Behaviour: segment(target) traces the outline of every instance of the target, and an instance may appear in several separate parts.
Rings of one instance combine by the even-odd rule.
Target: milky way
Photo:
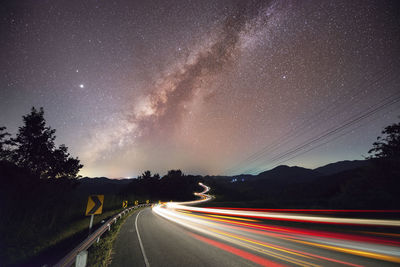
[[[235,1],[136,1],[67,1],[8,1],[1,8],[0,102],[1,106],[0,123],[15,133],[23,115],[33,106],[44,106],[47,122],[57,130],[57,142],[66,144],[74,155],[79,156],[85,166],[81,175],[119,177],[134,176],[147,169],[162,173],[169,169],[181,168],[185,173],[216,174],[255,173],[282,164],[314,167],[337,160],[363,158],[383,127],[398,120],[400,103],[387,103],[399,96],[400,36],[397,1]],[[384,106],[361,119],[355,119],[380,106]]]

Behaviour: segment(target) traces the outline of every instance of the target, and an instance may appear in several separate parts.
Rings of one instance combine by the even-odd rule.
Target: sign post
[[[89,235],[91,234],[91,230],[93,225],[93,221],[94,215],[103,213],[102,212],[103,205],[104,199],[104,195],[91,195],[90,197],[89,195],[86,211],[86,216],[90,215],[91,216],[90,220],[89,229]]]
[[[92,214],[90,218],[89,231],[88,235],[92,234],[91,233],[91,230],[93,225],[93,221],[94,215]]]

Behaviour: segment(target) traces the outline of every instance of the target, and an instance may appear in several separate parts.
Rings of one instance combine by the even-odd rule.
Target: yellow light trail
[[[344,248],[335,246],[333,246],[306,241],[288,238],[283,238],[291,241],[308,245],[322,248],[341,252],[355,255],[365,257],[372,258],[380,260],[388,261],[398,263],[400,263],[400,258],[398,257],[390,256],[372,252],[363,251],[355,249]]]
[[[240,240],[234,236],[224,232],[212,229],[212,228],[204,226],[202,223],[206,223],[214,225],[218,225],[217,223],[209,222],[204,222],[200,223],[199,221],[196,222],[192,220],[186,221],[190,218],[184,218],[189,216],[192,217],[199,217],[191,214],[175,214],[174,212],[159,208],[155,208],[156,213],[168,219],[192,229],[200,232],[204,234],[213,236],[239,246],[245,247],[252,250],[290,263],[304,267],[309,266],[317,267],[319,266],[312,263],[293,258],[289,256],[283,255],[279,253],[267,250],[244,242],[247,239]],[[259,243],[258,245],[272,249],[278,250],[273,247],[265,244]],[[298,257],[299,256],[310,258],[307,256],[296,253]],[[172,219],[171,216],[176,217],[181,219]],[[294,252],[288,251],[286,253],[295,254]],[[193,224],[200,225],[195,227]],[[253,244],[257,244],[254,241]]]
[[[260,222],[259,220],[247,219],[248,218],[232,217],[228,216],[214,215],[207,215],[210,216],[214,217],[223,218],[237,220],[247,221],[254,222]]]
[[[266,244],[261,242],[255,241],[239,236],[227,233],[222,231],[211,229],[210,228],[207,230],[229,237],[234,238],[234,239],[243,241],[257,245],[279,251],[298,256],[307,258],[312,259],[312,257],[298,253],[283,249],[279,248],[275,246],[269,245]],[[271,253],[276,256],[283,257],[284,257],[286,261],[302,266],[320,266],[314,264],[297,259],[277,253],[269,251],[267,253]],[[246,246],[254,248],[259,249],[259,248],[249,245]]]
[[[253,211],[242,211],[195,207],[185,206],[188,205],[208,201],[213,197],[206,195],[210,188],[200,183],[199,184],[205,188],[202,193],[194,193],[201,198],[195,201],[176,203],[167,203],[164,209],[156,206],[156,213],[168,219],[193,229],[207,235],[210,235],[224,240],[276,258],[301,266],[318,266],[318,265],[275,252],[277,251],[303,258],[318,260],[323,257],[304,252],[284,248],[230,233],[211,228],[204,225],[215,226],[224,226],[221,222],[235,225],[237,226],[225,225],[226,227],[248,231],[256,231],[248,228],[259,228],[260,234],[264,234],[280,239],[348,254],[396,263],[400,263],[400,257],[391,255],[383,254],[379,252],[371,252],[354,248],[346,248],[346,245],[328,245],[306,240],[300,236],[292,236],[289,230],[262,225],[243,222],[238,221],[259,222],[258,220],[243,218],[233,216],[241,216],[245,217],[250,216],[261,218],[278,219],[324,223],[353,224],[363,225],[400,226],[400,220],[361,219],[355,218],[341,218],[307,215],[302,215]],[[356,266],[356,264],[348,263],[333,259],[325,258],[325,260],[329,260],[340,263]],[[398,234],[372,233],[378,235],[390,235],[394,237]],[[193,212],[199,212],[205,215],[189,214]],[[288,232],[284,234],[276,234],[271,232]],[[267,250],[263,248],[273,249],[274,251]]]
[[[332,246],[306,241],[291,238],[279,237],[277,238],[279,238],[294,242],[306,244],[314,246],[316,246],[327,249],[355,255],[359,256],[366,257],[393,262],[400,263],[400,258],[392,256],[358,250]],[[191,214],[187,214],[188,216],[197,217],[207,220],[235,223],[236,224],[248,226],[253,226],[252,224],[242,223],[228,220],[220,219],[216,219],[198,215]],[[274,230],[273,226],[269,229]]]

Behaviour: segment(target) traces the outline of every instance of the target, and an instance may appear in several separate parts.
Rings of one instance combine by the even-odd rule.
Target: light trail
[[[283,220],[299,222],[321,223],[330,224],[337,224],[360,225],[383,226],[400,227],[400,220],[393,220],[371,219],[348,218],[332,217],[326,216],[304,215],[290,214],[288,213],[272,212],[246,211],[248,210],[232,210],[209,208],[203,208],[186,206],[181,203],[175,203],[171,202],[173,203],[168,203],[168,208],[179,209],[203,213],[214,214],[218,214],[232,216],[239,216],[266,219]],[[190,204],[196,204],[193,200]],[[202,200],[203,202],[208,200]]]
[[[273,262],[246,252],[227,245],[198,235],[191,233],[192,236],[202,241],[219,248],[244,258],[258,264],[262,266],[271,267],[279,267],[284,265],[277,264]]]
[[[189,234],[198,240],[260,265],[267,266],[280,266],[284,265],[305,266],[324,266],[328,264],[339,264],[351,266],[363,266],[373,260],[373,264],[400,263],[400,240],[397,234],[388,233],[388,229],[395,228],[398,232],[400,224],[399,220],[366,219],[354,218],[339,218],[331,216],[308,214],[301,214],[295,212],[338,213],[346,213],[346,210],[302,210],[287,209],[283,210],[259,209],[210,208],[188,206],[210,201],[212,196],[207,194],[211,188],[199,182],[204,191],[194,194],[200,199],[186,202],[169,202],[153,206],[153,212],[162,217],[183,226],[189,230]],[[318,224],[335,224],[336,231],[315,230],[293,227],[282,226],[276,223],[280,221],[289,221]],[[363,230],[340,232],[336,229],[342,225],[350,225],[354,228],[361,227],[375,227],[379,230],[369,231]],[[354,210],[349,212],[379,214],[385,212],[380,210]],[[269,220],[274,220],[275,225],[268,225]],[[384,233],[378,231],[385,226]],[[391,210],[387,213],[399,212]],[[353,262],[348,261],[350,256]]]

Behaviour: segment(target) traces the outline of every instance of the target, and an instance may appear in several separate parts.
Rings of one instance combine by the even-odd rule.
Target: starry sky
[[[44,107],[47,123],[57,130],[57,144],[65,143],[73,156],[78,156],[84,165],[80,174],[84,176],[133,177],[148,169],[163,174],[168,170],[180,168],[187,174],[225,174],[256,173],[283,164],[312,168],[339,160],[362,159],[384,127],[399,120],[400,110],[400,15],[398,1],[288,1],[178,0],[174,1],[94,0],[77,1],[73,0],[5,0],[0,3],[0,123],[14,135],[32,106]]]

